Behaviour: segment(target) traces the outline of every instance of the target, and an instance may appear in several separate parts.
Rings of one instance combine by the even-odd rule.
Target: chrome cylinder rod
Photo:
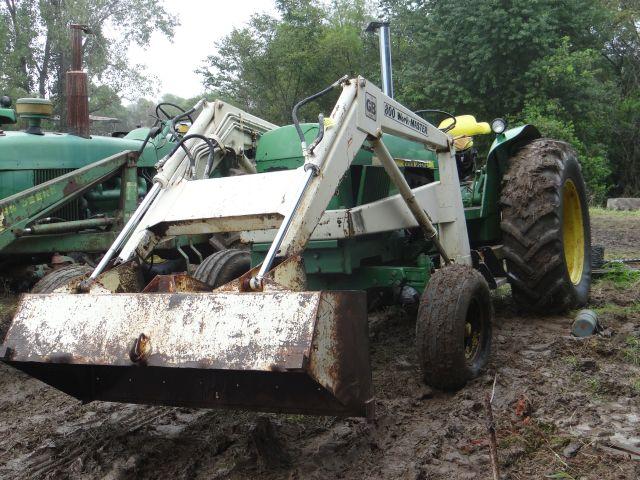
[[[105,254],[88,279],[90,282],[103,272],[109,262],[124,243],[136,227],[151,204],[160,192],[161,188],[161,184],[156,181],[141,203],[132,215],[113,243]]]
[[[390,43],[390,28],[388,22],[382,22],[379,29],[379,42],[380,54],[382,89],[386,95],[392,98],[394,97],[393,87],[392,70],[391,48]]]
[[[283,239],[289,228],[292,221],[295,216],[301,201],[311,181],[315,175],[315,168],[305,168],[304,173],[304,181],[293,202],[290,209],[284,218],[268,251],[264,259],[256,276],[250,279],[249,285],[252,290],[260,290],[262,287],[262,282],[266,274],[270,269],[280,249]]]

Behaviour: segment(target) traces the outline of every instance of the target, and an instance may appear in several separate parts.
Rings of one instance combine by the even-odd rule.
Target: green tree
[[[3,59],[2,87],[4,91],[17,96],[34,94],[52,99],[58,113],[64,118],[64,108],[66,101],[66,73],[70,67],[70,42],[69,23],[85,24],[93,31],[84,42],[86,68],[90,79],[90,96],[96,95],[96,99],[92,99],[91,110],[96,111],[106,108],[113,102],[119,103],[119,96],[134,95],[149,82],[139,68],[128,66],[125,53],[131,44],[144,45],[148,43],[153,32],[158,31],[172,37],[177,21],[155,0],[40,0],[36,2],[28,0],[5,0],[0,5],[0,21],[4,26],[0,33],[6,39],[0,47],[0,55]],[[105,84],[115,96],[110,98],[100,94],[105,92]]]
[[[529,89],[525,95],[525,105],[518,119],[536,125],[541,131],[543,135],[567,141],[573,145],[579,153],[585,178],[591,194],[592,203],[601,203],[606,196],[611,172],[610,162],[607,156],[608,144],[614,131],[614,126],[611,121],[618,99],[615,82],[611,77],[609,70],[598,52],[591,49],[573,50],[570,40],[566,36],[552,54],[533,63],[524,77]]]
[[[502,115],[518,122],[526,121],[537,125],[544,134],[571,142],[579,152],[592,201],[601,202],[614,183],[621,184],[620,191],[640,193],[640,163],[637,156],[640,151],[640,141],[636,141],[639,117],[635,110],[640,69],[638,24],[640,19],[639,0],[486,0],[387,0],[382,2],[383,11],[392,19],[395,45],[397,95],[402,102],[414,108],[441,108],[458,113],[472,113],[485,120]]]
[[[235,29],[226,37],[216,44],[218,53],[208,56],[203,66],[196,71],[203,76],[205,86],[253,113],[278,123],[289,123],[292,107],[301,99],[323,88],[345,74],[366,73],[371,67],[364,54],[365,44],[362,29],[368,16],[364,0],[350,1],[342,0],[333,2],[327,6],[320,1],[278,0],[276,4],[281,19],[262,14],[252,16],[247,27]],[[309,107],[305,112],[317,112],[317,108],[328,108],[335,99],[323,99],[314,107]]]
[[[640,137],[638,133],[640,129],[640,0],[606,0],[605,4],[611,13],[609,29],[611,33],[606,40],[604,56],[609,63],[615,75],[618,100],[614,106],[614,113],[610,119],[613,128],[609,146],[609,151],[614,173],[613,177],[615,183],[614,194],[628,196],[640,196]]]

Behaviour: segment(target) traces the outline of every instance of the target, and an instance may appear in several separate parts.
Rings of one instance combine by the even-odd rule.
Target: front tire
[[[424,381],[430,386],[447,391],[455,390],[464,386],[469,379],[476,377],[486,365],[490,354],[493,310],[489,288],[483,276],[472,268],[465,265],[452,265],[440,269],[432,275],[421,298],[416,325],[416,340],[419,363]]]
[[[31,293],[40,294],[50,293],[59,288],[64,287],[73,283],[77,283],[86,277],[92,272],[92,268],[86,265],[80,264],[70,264],[49,272],[36,283],[31,290]]]
[[[504,176],[501,199],[502,213],[503,250],[514,299],[519,306],[537,312],[560,312],[587,303],[591,280],[590,222],[584,182],[575,152],[567,143],[548,139],[538,139],[523,147],[510,161],[509,168]]]

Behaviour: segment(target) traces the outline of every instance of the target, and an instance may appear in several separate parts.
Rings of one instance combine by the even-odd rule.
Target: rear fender
[[[521,147],[542,136],[535,126],[528,124],[507,130],[502,134],[497,135],[491,147],[487,157],[485,182],[482,191],[482,196],[480,212],[476,217],[477,221],[468,223],[472,238],[477,243],[494,243],[500,241],[500,218],[498,205],[502,178],[508,166],[509,159]],[[467,216],[470,220],[471,211]]]
[[[496,166],[501,177],[505,170],[507,160],[519,149],[523,146],[536,139],[541,137],[541,134],[535,126],[528,124],[510,129],[501,134],[497,135],[489,151],[487,158],[487,164],[490,168]]]

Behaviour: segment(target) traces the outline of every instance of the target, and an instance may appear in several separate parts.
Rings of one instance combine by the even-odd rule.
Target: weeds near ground
[[[640,218],[640,211],[625,211],[611,210],[599,207],[591,207],[589,210],[590,215],[594,217],[601,217],[630,218]]]
[[[595,396],[601,393],[602,387],[602,385],[600,381],[597,377],[592,377],[587,380],[587,385],[590,392]]]
[[[609,314],[621,317],[626,317],[632,314],[640,313],[640,303],[634,303],[631,305],[626,306],[622,306],[612,303],[608,303],[600,307],[594,307],[591,309],[599,315]]]
[[[574,355],[572,355],[564,357],[565,362],[571,367],[575,369],[578,366],[579,362],[578,357]]]
[[[575,480],[575,477],[572,476],[566,472],[562,471],[561,472],[557,472],[552,474],[545,475],[545,478],[554,479],[562,479]]]
[[[633,336],[628,336],[625,341],[626,347],[622,351],[624,358],[629,362],[636,366],[640,366],[640,338]]]
[[[604,279],[613,282],[618,287],[626,288],[631,286],[640,280],[640,270],[634,270],[621,263],[609,263],[607,266],[607,271],[603,276]]]

